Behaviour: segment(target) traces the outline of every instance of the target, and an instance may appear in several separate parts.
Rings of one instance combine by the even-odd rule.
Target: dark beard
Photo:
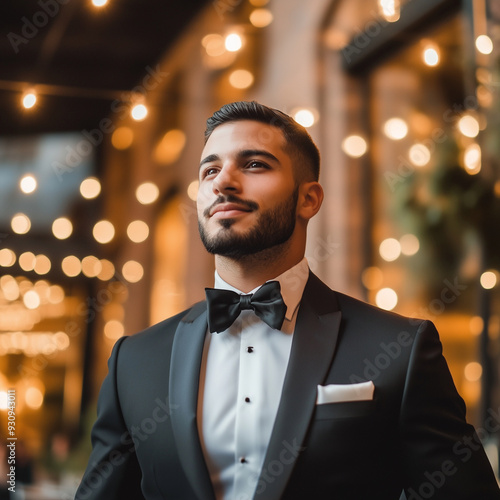
[[[255,254],[281,244],[289,240],[295,228],[296,207],[298,199],[298,187],[296,187],[290,198],[273,208],[261,213],[255,225],[244,234],[237,234],[230,229],[235,221],[234,219],[222,219],[220,224],[224,230],[219,231],[215,237],[209,237],[200,219],[198,223],[200,237],[207,251],[213,254],[236,259]],[[254,202],[244,201],[230,195],[216,201],[215,205],[223,201],[244,204],[254,209],[259,208]],[[204,212],[208,213],[209,209]]]

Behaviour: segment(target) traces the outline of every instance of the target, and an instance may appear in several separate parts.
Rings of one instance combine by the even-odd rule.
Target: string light
[[[136,121],[142,121],[146,118],[148,114],[148,110],[147,108],[144,104],[140,103],[134,105],[131,110],[131,114],[132,118]]]
[[[239,34],[234,33],[230,33],[232,34],[227,35],[224,42],[226,50],[230,52],[235,52],[239,51],[242,47],[243,43],[242,39]]]
[[[31,222],[28,216],[22,213],[18,213],[12,217],[11,222],[11,227],[13,231],[17,234],[24,234],[28,233],[31,227]]]
[[[433,44],[431,45],[427,45],[424,49],[422,57],[425,64],[430,67],[434,67],[438,65],[440,61],[440,55],[438,47]]]
[[[400,140],[407,136],[408,130],[408,125],[404,120],[400,118],[395,117],[386,121],[383,128],[385,134],[389,139],[396,140]]]
[[[377,292],[375,299],[376,305],[381,308],[387,310],[393,310],[396,306],[398,302],[398,295],[393,289],[389,288],[383,288]]]
[[[379,13],[386,21],[391,22],[396,22],[400,17],[400,4],[399,0],[379,0],[378,4],[379,8]]]
[[[358,158],[364,155],[368,148],[367,141],[362,137],[358,135],[350,135],[344,139],[341,146],[343,151],[349,156],[354,158]]]
[[[91,177],[84,179],[80,185],[80,192],[83,197],[87,199],[94,199],[100,194],[101,190],[101,185],[98,179],[94,177]]]
[[[144,274],[144,270],[142,265],[138,262],[134,260],[130,260],[125,263],[122,268],[122,275],[127,281],[131,283],[135,283],[141,280]]]
[[[100,8],[104,6],[108,3],[108,0],[92,0],[92,3],[95,7]]]
[[[67,217],[61,217],[53,221],[52,227],[52,231],[55,237],[61,240],[67,239],[71,235],[73,230],[73,226],[71,222]]]
[[[304,127],[308,128],[314,125],[317,120],[318,115],[317,111],[310,108],[300,108],[292,112],[292,115],[295,121]]]
[[[254,80],[254,76],[249,70],[240,69],[232,72],[229,77],[229,81],[231,85],[235,88],[240,89],[244,89],[248,88],[253,84]]]
[[[495,271],[491,270],[483,273],[482,274],[480,278],[480,282],[481,286],[485,289],[491,289],[495,287],[497,283],[497,274]]]
[[[491,38],[486,35],[481,35],[476,38],[475,43],[477,50],[481,53],[485,55],[488,55],[492,53],[493,49],[493,43],[491,39]]]
[[[35,105],[37,101],[37,96],[35,92],[33,91],[28,91],[23,95],[22,100],[22,104],[25,109],[32,109]]]
[[[148,238],[149,234],[149,227],[146,222],[139,220],[135,220],[128,225],[127,230],[127,234],[130,240],[136,243],[140,243],[144,241]]]
[[[101,220],[94,225],[93,231],[93,235],[96,241],[102,244],[106,244],[113,240],[115,233],[115,229],[113,225],[110,221],[106,220]]]
[[[64,258],[61,264],[62,269],[65,275],[69,277],[75,277],[80,274],[82,269],[80,260],[75,256],[71,255]]]
[[[273,16],[272,12],[268,9],[263,8],[259,8],[251,12],[249,19],[252,25],[258,28],[262,28],[266,27],[271,24],[273,20]]]
[[[428,164],[431,158],[431,153],[428,147],[423,144],[418,143],[410,147],[409,153],[409,158],[413,165],[418,167],[422,167]]]
[[[138,201],[142,204],[147,205],[145,204],[150,204],[156,201],[159,195],[159,189],[157,185],[151,182],[145,182],[138,186],[136,190],[136,197]]]
[[[37,188],[37,181],[36,179],[33,175],[29,174],[24,176],[23,176],[21,180],[20,181],[20,188],[22,192],[26,194],[30,194],[34,192]]]
[[[379,250],[380,255],[385,261],[390,262],[396,260],[400,256],[401,252],[401,245],[399,241],[394,238],[387,238],[380,243]]]
[[[470,115],[463,115],[458,122],[458,127],[460,131],[463,135],[467,137],[472,138],[476,137],[479,133],[480,128],[477,119]]]

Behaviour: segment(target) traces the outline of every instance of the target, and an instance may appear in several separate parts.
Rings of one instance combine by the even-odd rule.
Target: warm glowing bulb
[[[402,236],[399,241],[401,246],[401,253],[407,256],[411,256],[416,254],[419,251],[420,245],[419,239],[413,234],[409,233]]]
[[[30,109],[34,107],[36,103],[37,99],[36,93],[32,92],[27,92],[23,97],[22,102],[25,109]]]
[[[64,258],[61,265],[63,270],[64,274],[70,277],[74,277],[81,273],[82,269],[81,262],[76,256],[71,255]]]
[[[138,201],[142,204],[147,205],[145,204],[150,204],[156,201],[159,195],[159,189],[157,185],[151,182],[145,182],[137,187],[136,192],[136,197]]]
[[[464,166],[467,173],[474,175],[480,172],[481,168],[481,149],[479,145],[474,143],[469,145],[466,149],[464,153]]]
[[[366,152],[368,147],[366,140],[362,137],[358,135],[353,135],[346,137],[342,143],[342,150],[349,156],[356,158],[363,156]]]
[[[136,243],[140,243],[144,241],[148,238],[149,234],[149,227],[146,222],[139,220],[135,220],[128,225],[127,230],[127,234],[130,240]]]
[[[137,104],[132,107],[131,114],[132,118],[136,121],[141,121],[145,119],[147,117],[148,111],[147,107],[143,104]]]
[[[241,36],[235,33],[231,34],[227,35],[225,39],[225,48],[230,52],[236,52],[241,49],[242,45],[242,41]]]
[[[0,266],[3,267],[9,267],[13,266],[16,260],[16,255],[13,250],[6,248],[4,248],[0,250]]]
[[[245,89],[249,87],[253,84],[254,80],[254,76],[249,70],[240,69],[232,72],[229,77],[229,81],[231,85],[235,88],[240,89]]]
[[[408,125],[404,120],[400,118],[395,117],[386,121],[384,125],[384,132],[387,137],[394,140],[400,140],[407,136],[408,130]]]
[[[465,366],[464,373],[465,378],[469,381],[474,382],[480,380],[480,379],[482,375],[482,367],[480,363],[476,362],[470,362]]]
[[[40,297],[36,291],[34,290],[29,290],[24,294],[23,298],[23,302],[26,308],[33,310],[38,308],[40,306],[41,302]]]
[[[475,44],[478,51],[483,54],[487,55],[492,53],[493,49],[493,43],[491,39],[491,38],[486,35],[481,35],[476,38]]]
[[[262,8],[253,10],[249,18],[252,25],[258,28],[262,28],[268,26],[273,20],[273,16],[272,12],[268,9]]]
[[[92,0],[92,4],[96,7],[101,7],[105,6],[108,2],[108,0]]]
[[[422,167],[428,164],[431,158],[431,152],[428,147],[423,144],[418,143],[410,147],[409,153],[409,159],[414,165],[418,167]]]
[[[101,190],[101,186],[100,182],[97,178],[93,177],[88,178],[83,180],[80,186],[80,192],[83,197],[87,199],[94,199],[100,194]]]
[[[384,19],[389,22],[394,22],[400,19],[400,0],[379,0],[379,12]]]
[[[25,234],[30,231],[31,225],[31,221],[25,214],[19,213],[12,217],[11,222],[11,227],[13,231],[17,234]]]
[[[301,125],[306,128],[310,127],[315,124],[316,118],[314,113],[312,110],[304,108],[305,109],[300,109],[295,112],[293,116],[294,120]]]
[[[424,63],[428,66],[433,67],[438,65],[440,60],[438,49],[434,47],[426,47],[428,48],[424,49],[423,56]]]
[[[379,248],[379,252],[382,258],[386,261],[390,262],[396,260],[400,256],[401,252],[401,245],[399,241],[394,238],[387,238],[380,244]]]
[[[481,274],[480,280],[481,286],[485,289],[491,289],[495,287],[497,283],[497,273],[494,271],[487,271]]]
[[[64,217],[61,217],[53,221],[52,227],[52,231],[55,237],[62,240],[67,239],[72,233],[73,229],[73,225],[69,219]]]
[[[37,186],[37,182],[36,178],[32,175],[26,175],[21,179],[20,184],[20,188],[22,192],[26,194],[30,194],[34,192],[36,190]]]
[[[93,235],[97,242],[104,244],[110,242],[114,238],[115,234],[115,229],[113,225],[110,221],[105,220],[101,220],[94,225],[93,231]]]
[[[388,310],[392,310],[397,305],[398,299],[397,293],[393,289],[389,288],[383,288],[377,292],[375,299],[377,306],[383,309]]]
[[[464,136],[472,138],[476,137],[479,133],[480,128],[477,119],[470,115],[465,115],[460,118],[458,123],[458,127],[460,131]]]
[[[144,270],[142,265],[138,261],[130,260],[125,263],[122,268],[122,272],[123,276],[127,281],[131,283],[135,283],[141,280],[144,274]]]

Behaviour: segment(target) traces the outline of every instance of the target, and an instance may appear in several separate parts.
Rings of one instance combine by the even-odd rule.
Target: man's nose
[[[238,192],[240,188],[240,174],[237,168],[233,165],[224,165],[217,175],[213,181],[212,186],[213,190],[216,194],[218,193],[231,192]]]

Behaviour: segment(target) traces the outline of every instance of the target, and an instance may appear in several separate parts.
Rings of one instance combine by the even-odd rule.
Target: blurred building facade
[[[34,387],[57,365],[64,373],[54,394],[54,411],[67,412],[66,425],[74,433],[81,415],[92,411],[112,345],[119,336],[133,334],[204,299],[204,287],[213,285],[213,260],[199,242],[195,203],[199,162],[206,118],[228,101],[255,100],[287,112],[306,126],[322,152],[321,179],[326,195],[321,212],[310,225],[307,255],[311,269],[333,288],[410,317],[431,319],[438,326],[455,383],[468,404],[470,420],[480,428],[496,463],[499,422],[487,429],[484,422],[499,406],[498,382],[500,353],[500,236],[500,180],[497,147],[499,94],[500,10],[494,1],[407,0],[400,3],[371,0],[269,0],[215,0],[204,9],[157,65],[148,66],[134,90],[134,103],[146,106],[147,117],[134,120],[125,104],[114,101],[103,125],[90,132],[90,137],[104,137],[99,149],[99,228],[93,227],[97,258],[81,247],[74,252],[76,270],[47,285],[65,287],[65,313],[54,313],[46,329],[59,331],[60,353],[42,358],[47,364],[30,376]],[[14,364],[26,366],[36,358],[11,349],[2,363],[8,389]],[[55,429],[27,422],[41,444]],[[87,267],[85,285],[68,285],[68,276],[77,277]],[[375,369],[384,370],[382,359]]]

